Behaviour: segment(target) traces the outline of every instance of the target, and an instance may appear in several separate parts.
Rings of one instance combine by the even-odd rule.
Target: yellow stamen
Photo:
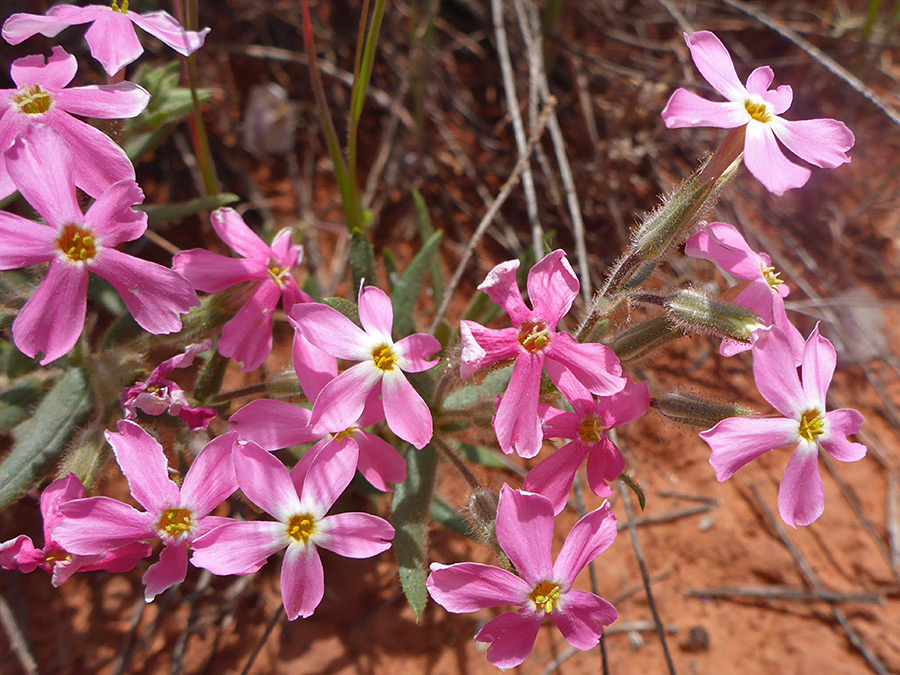
[[[129,0],[122,0],[121,8],[118,4],[117,0],[112,0],[111,9],[116,12],[124,14],[128,12],[129,4]]]
[[[339,432],[333,436],[333,439],[338,441],[342,440],[346,438],[355,438],[356,433],[360,428],[356,426],[351,426],[344,430]]]
[[[587,445],[596,443],[602,440],[604,433],[609,427],[603,425],[597,417],[589,416],[584,419],[580,424],[578,430],[579,437],[582,442]]]
[[[274,260],[270,260],[268,263],[267,269],[270,279],[277,284],[280,288],[284,288],[290,275],[290,269],[287,267],[282,267],[278,261]]]
[[[61,549],[53,549],[45,553],[44,557],[44,561],[52,566],[53,566],[57,563],[64,562],[70,562],[72,558],[69,553]]]
[[[384,371],[389,371],[393,369],[397,358],[391,347],[385,344],[382,344],[372,350],[372,357],[376,367]]]
[[[558,608],[561,594],[559,585],[549,581],[542,581],[536,585],[528,597],[534,605],[536,611],[543,611],[548,615]]]
[[[288,522],[286,530],[289,537],[300,543],[306,543],[316,530],[315,518],[310,514],[293,515]]]
[[[767,283],[772,289],[776,289],[780,285],[784,283],[779,277],[780,273],[776,271],[773,266],[766,267],[761,264],[761,270],[764,278]]]
[[[803,412],[800,417],[798,433],[801,438],[809,442],[813,443],[817,437],[825,433],[825,420],[819,410],[811,409]]]
[[[172,538],[177,538],[187,533],[191,532],[194,526],[192,513],[189,509],[181,508],[172,508],[164,511],[157,522],[154,527],[161,536]]]
[[[763,123],[767,123],[771,121],[774,116],[768,112],[766,103],[764,101],[756,99],[747,99],[745,102],[745,108],[752,119]]]
[[[524,322],[519,329],[518,340],[522,347],[533,354],[539,351],[550,341],[549,333],[549,329],[543,321],[536,322]]]
[[[73,262],[85,262],[94,258],[97,253],[95,238],[91,230],[72,224],[65,225],[56,242],[57,248]]]
[[[34,84],[33,87],[24,86],[21,92],[13,97],[13,104],[18,107],[21,112],[32,115],[42,114],[48,111],[52,103],[52,96],[38,84]]]

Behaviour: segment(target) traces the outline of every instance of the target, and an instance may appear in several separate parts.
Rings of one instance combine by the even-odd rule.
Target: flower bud
[[[677,290],[666,300],[665,304],[670,320],[687,333],[705,334],[749,343],[752,334],[755,330],[764,327],[759,318],[753,311],[739,305],[710,298],[702,292],[689,288]]]
[[[496,550],[500,551],[496,536],[496,522],[499,497],[496,492],[486,489],[477,489],[472,492],[467,509],[470,523],[473,529],[473,534],[475,539]]]
[[[698,426],[708,429],[714,426],[722,420],[731,417],[751,415],[754,411],[735,404],[706,399],[692,393],[678,390],[667,393],[663,397],[651,399],[651,405],[667,418],[680,424]]]
[[[660,316],[634,326],[618,335],[609,346],[622,362],[637,360],[646,356],[658,348],[685,335],[685,331],[679,327],[673,326],[667,317]]]

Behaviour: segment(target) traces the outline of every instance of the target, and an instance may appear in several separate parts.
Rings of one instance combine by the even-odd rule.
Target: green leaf
[[[472,528],[466,520],[451,506],[439,496],[435,495],[430,510],[431,519],[447,528],[471,539],[478,541],[475,537]]]
[[[429,269],[436,253],[442,235],[440,231],[435,233],[424,243],[422,248],[411,262],[394,288],[392,295],[392,301],[394,312],[394,334],[401,337],[409,335],[416,332],[413,314],[415,303],[421,291],[425,276]]]
[[[351,235],[349,259],[353,283],[354,293],[358,292],[362,281],[366,280],[369,285],[374,285],[376,280],[374,251],[367,237],[358,229],[354,229]]]
[[[0,394],[0,433],[4,433],[28,417],[30,407],[36,403],[49,382],[45,377],[34,375],[24,377],[11,383],[9,387]]]
[[[18,499],[24,492],[38,483],[47,467],[59,459],[72,432],[89,411],[90,391],[84,370],[75,368],[68,371],[45,397],[31,418],[21,423],[13,429],[14,447],[0,465],[0,510]]]
[[[410,446],[406,452],[407,466],[407,479],[396,487],[392,500],[392,522],[396,530],[394,545],[398,561],[399,575],[403,590],[418,620],[424,609],[428,597],[425,582],[427,577],[428,519],[432,503],[437,464],[436,453],[430,445],[418,451]]]
[[[637,482],[629,476],[623,472],[619,477],[634,493],[637,498],[642,511],[645,509],[646,499],[644,492]]]
[[[155,224],[177,221],[204,211],[210,211],[240,200],[238,195],[230,193],[221,193],[207,197],[199,198],[183,202],[158,205],[142,205],[134,207],[148,214],[148,223]]]
[[[427,241],[433,236],[434,231],[427,205],[422,195],[417,189],[413,189],[412,194],[417,223],[419,230],[419,234],[422,241]],[[439,306],[443,300],[444,290],[444,278],[439,259],[436,257],[431,260],[430,270],[433,292],[433,299],[435,306]]]
[[[507,460],[495,450],[484,446],[459,443],[455,446],[463,459],[488,467],[495,468],[507,468]]]
[[[356,304],[343,298],[337,297],[330,297],[323,300],[324,303],[336,310],[355,323],[357,326],[362,327],[359,317],[358,308]]]

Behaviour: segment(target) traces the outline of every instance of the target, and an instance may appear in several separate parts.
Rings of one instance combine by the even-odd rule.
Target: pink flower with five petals
[[[580,650],[589,650],[597,645],[604,628],[617,620],[617,612],[609,602],[591,593],[573,589],[574,580],[583,568],[611,545],[617,534],[616,521],[608,503],[580,519],[572,528],[554,564],[551,551],[554,521],[553,508],[549,500],[541,495],[515,490],[503,485],[497,510],[496,535],[500,546],[518,572],[519,576],[501,568],[470,562],[447,565],[433,563],[426,585],[431,597],[449,612],[462,613],[505,605],[519,605],[521,610],[500,615],[486,624],[475,637],[475,641],[491,643],[486,658],[496,666],[505,670],[520,665],[532,650],[539,628],[547,617],[558,627],[569,644]]]
[[[796,445],[779,488],[778,505],[782,520],[793,527],[809,525],[824,512],[824,486],[817,466],[820,447],[838,461],[850,462],[862,459],[866,453],[866,446],[848,441],[848,436],[859,431],[863,422],[862,414],[852,409],[826,410],[827,391],[836,365],[836,355],[832,343],[820,336],[817,325],[805,343],[802,366],[802,379],[798,375],[789,340],[779,329],[773,328],[760,334],[753,346],[753,369],[755,382],[760,393],[783,417],[736,417],[723,420],[699,436],[711,447],[710,461],[720,482],[727,480],[739,469],[769,450],[792,444]]]
[[[147,105],[151,96],[144,89],[130,82],[99,86],[67,87],[77,72],[77,60],[57,45],[46,62],[42,55],[33,55],[15,60],[11,67],[11,75],[17,89],[0,90],[0,152],[5,151],[28,126],[38,123],[50,125],[64,138],[77,160],[74,166],[75,184],[96,199],[115,182],[135,179],[134,167],[124,151],[108,136],[96,128],[73,117],[77,115],[103,119],[131,118],[138,115]],[[0,199],[10,195],[17,189],[0,158]]]
[[[8,17],[2,27],[3,38],[9,43],[15,45],[39,33],[52,38],[68,26],[91,23],[85,35],[92,56],[100,62],[109,76],[113,76],[143,53],[143,49],[137,37],[134,26],[138,26],[184,56],[190,55],[202,46],[210,29],[206,28],[199,32],[187,31],[166,11],[156,11],[141,15],[128,9],[129,0],[122,0],[121,6],[114,0],[111,5],[90,5],[83,7],[60,5],[53,7],[44,15],[17,13]]]
[[[708,30],[684,35],[693,60],[708,83],[728,100],[724,102],[709,101],[683,88],[675,91],[661,114],[667,128],[700,127],[707,126],[730,129],[745,127],[744,161],[748,169],[770,192],[779,195],[790,189],[804,186],[811,174],[810,170],[791,162],[780,149],[776,138],[794,154],[817,167],[834,168],[851,160],[845,154],[854,144],[854,135],[842,122],[832,119],[789,121],[779,116],[791,106],[793,94],[790,86],[782,85],[774,90],[768,89],[774,78],[773,70],[767,66],[755,69],[748,78],[745,87],[738,78],[731,57],[719,39]]]
[[[561,249],[546,256],[529,271],[527,283],[528,294],[534,309],[529,309],[523,301],[516,282],[517,259],[496,265],[479,288],[510,315],[514,327],[498,330],[490,329],[471,321],[460,321],[462,350],[460,374],[464,379],[485,366],[508,359],[515,359],[512,377],[494,418],[493,426],[502,450],[507,454],[515,450],[521,457],[532,457],[540,451],[542,437],[538,406],[541,373],[545,367],[550,378],[557,385],[564,373],[569,372],[593,394],[610,395],[622,390],[628,380],[622,376],[621,365],[613,352],[606,346],[593,343],[579,343],[569,334],[555,331],[557,324],[570,309],[580,286]]]

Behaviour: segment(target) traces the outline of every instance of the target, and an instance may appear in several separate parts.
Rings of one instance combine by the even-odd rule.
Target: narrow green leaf
[[[352,321],[358,326],[362,327],[359,317],[357,305],[355,303],[340,297],[331,297],[323,299],[324,303],[336,310]]]
[[[413,314],[415,303],[421,291],[425,276],[429,269],[436,253],[442,235],[440,231],[435,233],[424,243],[422,248],[411,262],[394,288],[392,295],[392,301],[394,312],[394,335],[402,337],[416,332]]]
[[[488,467],[495,468],[503,468],[507,467],[507,461],[495,450],[482,446],[463,443],[459,443],[455,446],[463,459]]]
[[[435,495],[431,505],[430,512],[431,518],[437,523],[474,541],[478,541],[474,536],[473,529],[465,519],[451,506],[439,496]]]
[[[417,618],[421,616],[428,598],[425,583],[427,576],[428,518],[431,508],[437,464],[436,453],[429,445],[418,451],[410,446],[406,452],[407,466],[407,479],[396,487],[392,500],[392,522],[396,530],[394,545],[398,561],[399,575],[403,590]]]
[[[6,390],[0,393],[0,433],[4,433],[28,417],[29,408],[39,400],[42,393],[50,382],[44,377],[35,375],[24,377],[11,383]]]
[[[240,200],[240,196],[230,193],[221,193],[207,197],[199,198],[183,202],[158,205],[142,205],[134,207],[147,213],[149,224],[156,224],[180,220],[203,211],[210,211]]]
[[[412,192],[414,206],[420,237],[422,241],[428,241],[434,233],[433,227],[427,205],[424,198],[418,190],[414,189]],[[443,299],[444,291],[444,278],[439,259],[436,257],[431,260],[430,270],[433,292],[433,299],[436,306],[440,305]]]
[[[365,234],[358,229],[354,229],[351,235],[350,252],[349,259],[353,283],[354,293],[360,288],[360,284],[364,280],[370,285],[375,285],[375,260],[372,246]]]
[[[634,493],[637,498],[642,511],[645,509],[646,499],[644,492],[638,483],[628,475],[623,472],[619,477]]]
[[[68,371],[45,397],[31,418],[21,423],[13,429],[14,447],[0,465],[0,510],[15,501],[27,490],[37,484],[48,466],[59,459],[72,432],[89,410],[90,392],[84,370],[75,368]]]

